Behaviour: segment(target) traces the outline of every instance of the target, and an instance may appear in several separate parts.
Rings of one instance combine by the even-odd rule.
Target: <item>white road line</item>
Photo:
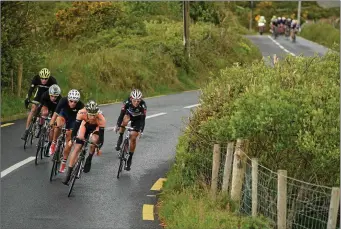
[[[156,113],[158,114],[151,115],[146,117],[146,119],[147,119],[159,116],[167,114],[168,113]]]
[[[200,106],[202,104],[196,104],[192,105],[184,107],[185,108],[189,109],[190,108]]]
[[[283,50],[288,53],[292,55],[293,56],[297,56],[295,54],[291,52],[286,49],[279,43],[275,40],[269,35],[268,36],[269,40],[270,39]]]
[[[156,195],[147,195],[147,197],[156,197]]]
[[[22,166],[36,159],[34,158],[36,157],[31,156],[24,160],[17,163],[1,172],[1,178],[2,178],[8,174],[12,172]]]

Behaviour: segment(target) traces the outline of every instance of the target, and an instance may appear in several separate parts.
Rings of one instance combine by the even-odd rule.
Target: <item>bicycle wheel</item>
[[[81,167],[81,165],[80,160],[78,160],[74,170],[72,172],[70,180],[71,186],[70,184],[68,196],[69,198],[71,194],[75,183],[75,181],[80,171]]]
[[[61,148],[58,140],[57,150],[56,148],[55,154],[54,154],[52,159],[53,163],[51,170],[50,177],[50,181],[52,181],[52,178],[57,175],[58,167],[58,160],[60,160],[59,157],[60,159],[59,153],[60,155],[60,148]]]
[[[24,149],[26,149],[26,146],[29,141],[31,134],[33,126],[33,122],[31,122],[28,129],[28,135],[24,143]]]
[[[129,139],[125,139],[122,146],[120,158],[120,162],[117,175],[117,177],[118,179],[121,172],[122,172],[123,164],[127,163],[125,161],[125,157],[128,152],[127,153],[129,143],[128,140]]]
[[[38,163],[38,158],[40,152],[41,160],[43,159],[42,156],[43,151],[44,147],[45,139],[45,133],[43,132],[40,136],[38,141],[36,154],[35,161],[35,165],[39,164]]]

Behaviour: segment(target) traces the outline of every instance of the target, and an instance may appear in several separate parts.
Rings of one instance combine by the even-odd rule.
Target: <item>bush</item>
[[[201,105],[194,113],[184,134],[179,141],[174,168],[169,176],[173,173],[180,177],[174,178],[173,188],[177,190],[195,184],[199,177],[203,177],[209,181],[211,174],[212,152],[213,143],[244,138],[250,139],[250,149],[248,153],[250,157],[258,157],[261,164],[275,171],[279,169],[287,169],[289,176],[306,181],[331,186],[339,185],[339,116],[339,54],[330,53],[323,57],[297,58],[288,56],[278,67],[269,68],[262,62],[255,63],[248,68],[236,66],[222,70],[220,75],[204,88],[201,98]]]
[[[313,23],[305,24],[300,34],[302,37],[320,44],[339,52],[340,36],[340,30],[337,29],[331,25],[327,23],[324,23],[320,22],[318,23]]]

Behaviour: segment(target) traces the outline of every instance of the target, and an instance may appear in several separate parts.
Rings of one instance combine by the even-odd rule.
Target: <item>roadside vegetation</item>
[[[193,3],[191,11],[192,22],[190,26],[190,59],[185,58],[183,44],[182,4],[175,2],[136,2],[70,2],[54,3],[32,2],[2,2],[2,14],[5,18],[2,36],[2,104],[1,115],[2,121],[10,119],[25,111],[23,101],[32,77],[43,67],[49,68],[62,88],[62,94],[66,95],[69,89],[75,88],[81,91],[82,101],[93,97],[100,103],[122,100],[132,88],[137,87],[143,91],[145,96],[150,96],[169,93],[198,88],[208,82],[210,75],[214,75],[221,69],[238,62],[244,65],[249,65],[253,60],[262,58],[259,50],[248,40],[239,34],[246,32],[234,18],[228,7],[219,9],[221,13],[217,13],[218,6],[205,3]],[[17,80],[18,64],[23,62],[23,76],[20,96],[17,95],[18,87]],[[26,19],[19,15],[27,15]]]

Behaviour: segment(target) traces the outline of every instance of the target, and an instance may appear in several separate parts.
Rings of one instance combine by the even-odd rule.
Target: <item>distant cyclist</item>
[[[24,102],[25,102],[25,107],[28,107],[30,100],[30,99],[35,88],[37,88],[37,89],[34,95],[33,102],[34,102],[38,103],[43,93],[47,91],[52,84],[57,84],[57,80],[52,76],[50,72],[47,68],[44,68],[40,70],[39,75],[34,76],[32,80],[31,85],[28,91],[28,93]],[[35,114],[36,114],[37,110],[37,106],[34,104],[32,104],[31,110],[27,118],[26,124],[26,128],[21,138],[22,140],[26,140],[26,139],[28,135],[28,129],[32,119]]]
[[[134,89],[131,93],[129,98],[123,103],[119,117],[117,121],[117,127],[116,131],[119,130],[119,137],[117,143],[116,150],[119,151],[123,140],[123,135],[125,128],[130,120],[131,122],[131,126],[135,128],[134,131],[131,131],[129,157],[127,161],[127,165],[126,170],[129,171],[132,163],[132,158],[135,150],[137,137],[142,135],[144,130],[147,107],[145,102],[142,98],[142,93],[139,89]]]
[[[74,165],[76,162],[80,151],[86,139],[91,136],[90,140],[91,142],[99,145],[99,149],[101,148],[104,142],[104,130],[106,123],[105,117],[103,115],[100,111],[98,105],[94,100],[90,100],[85,107],[78,112],[76,120],[72,134],[72,139],[76,138],[76,143],[73,151],[70,156],[69,163],[68,171],[64,181],[62,182],[66,185],[68,184]],[[85,163],[84,168],[84,172],[86,173],[90,171],[92,158],[95,152],[95,146],[90,144],[90,151]],[[71,144],[71,142],[68,143]]]

